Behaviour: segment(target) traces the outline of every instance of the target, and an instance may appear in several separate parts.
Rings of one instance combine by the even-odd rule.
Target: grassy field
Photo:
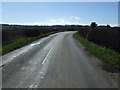
[[[58,31],[54,32],[52,32],[40,35],[41,36],[27,38],[25,37],[20,38],[10,42],[10,43],[2,46],[2,48],[0,48],[0,52],[2,52],[2,55],[14,50],[23,46],[34,41],[35,40],[39,39],[43,37],[45,37],[51,34],[57,33]]]
[[[93,43],[88,41],[83,38],[77,33],[75,33],[74,36],[74,38],[78,40],[87,50],[98,58],[102,60],[109,66],[115,69],[116,69],[120,70],[120,55],[112,50],[106,48],[101,46],[99,46]]]

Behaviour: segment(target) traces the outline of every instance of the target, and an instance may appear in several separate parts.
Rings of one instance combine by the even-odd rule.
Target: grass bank
[[[45,37],[52,34],[56,33],[59,31],[55,32],[52,32],[40,35],[41,36],[33,37],[28,37],[30,38],[24,37],[20,38],[10,42],[10,43],[7,44],[2,46],[2,48],[0,48],[0,52],[2,52],[2,56],[3,55],[9,52],[19,48],[25,45],[34,41],[43,37]]]
[[[75,39],[79,41],[87,50],[98,58],[102,60],[109,66],[115,69],[116,69],[120,70],[120,55],[112,50],[106,48],[95,44],[87,40],[86,40],[77,33],[76,33],[73,35]]]

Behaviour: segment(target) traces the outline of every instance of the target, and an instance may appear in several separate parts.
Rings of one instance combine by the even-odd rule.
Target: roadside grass
[[[0,52],[2,52],[2,56],[3,55],[16,49],[26,45],[29,43],[30,43],[36,40],[47,36],[58,32],[57,30],[56,32],[52,32],[40,35],[41,36],[33,37],[28,37],[30,38],[24,37],[20,38],[10,42],[11,43],[6,44],[2,46],[2,50],[0,47]]]
[[[109,66],[115,69],[120,70],[120,55],[112,50],[106,48],[95,44],[87,40],[86,40],[77,33],[76,33],[73,35],[75,39],[79,41],[88,51],[98,58],[102,60]]]

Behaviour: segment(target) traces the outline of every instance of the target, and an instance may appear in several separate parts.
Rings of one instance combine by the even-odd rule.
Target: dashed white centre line
[[[49,51],[45,58],[44,59],[42,63],[43,65],[51,52],[53,47],[49,50]]]

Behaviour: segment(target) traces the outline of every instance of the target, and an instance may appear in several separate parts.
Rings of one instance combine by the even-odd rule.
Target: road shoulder
[[[109,71],[105,68],[106,66],[106,65],[103,61],[99,59],[95,56],[91,54],[91,53],[87,51],[85,47],[78,42],[80,41],[75,40],[76,44],[80,47],[85,55],[87,55],[87,57],[89,57],[91,61],[90,62],[100,69],[108,78],[110,82],[111,81],[112,84],[114,88],[119,88],[119,82],[120,84],[119,80],[120,82],[120,77],[119,72],[113,72]]]

